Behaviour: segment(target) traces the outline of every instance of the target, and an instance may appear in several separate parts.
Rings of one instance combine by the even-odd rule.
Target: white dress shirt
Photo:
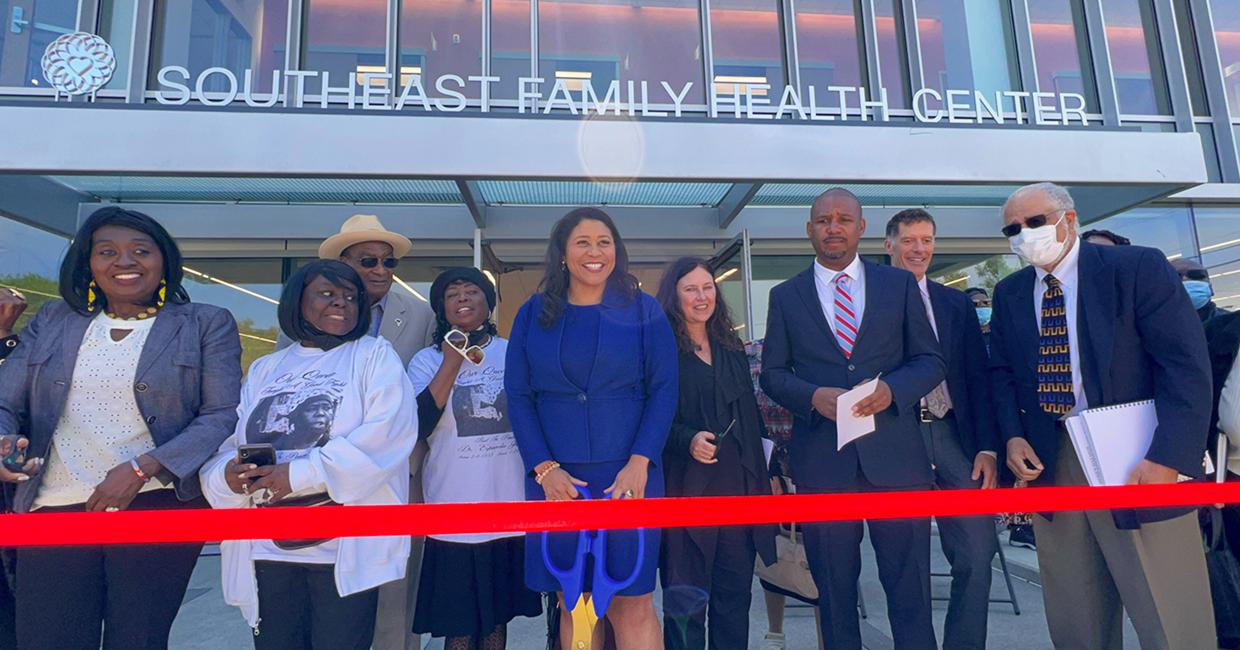
[[[925,307],[932,330],[937,340],[941,341],[938,330],[935,316],[928,291],[928,284],[927,279],[924,275],[917,283],[922,301]],[[954,408],[954,404],[949,391],[945,380],[940,384],[947,399],[948,408]],[[921,403],[925,404],[924,397]]]
[[[825,317],[832,332],[836,332],[834,303],[835,287],[835,279],[839,272],[827,268],[815,259],[813,267],[816,290]],[[847,274],[851,279],[848,289],[855,309],[857,326],[860,328],[865,308],[865,278],[864,267],[860,256],[856,255],[852,261],[842,272]]]
[[[1088,408],[1083,382],[1078,331],[1078,315],[1079,277],[1078,264],[1080,247],[1079,243],[1073,243],[1072,248],[1051,274],[1058,280],[1064,298],[1066,319],[1070,350],[1070,358],[1075,406],[1065,417],[1075,415],[1079,412]],[[1035,267],[1034,308],[1035,321],[1040,333],[1043,295],[1047,288],[1045,277],[1049,274],[1040,267]]]

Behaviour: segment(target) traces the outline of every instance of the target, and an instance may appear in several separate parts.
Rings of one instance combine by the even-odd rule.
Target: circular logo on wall
[[[110,81],[116,67],[116,58],[112,47],[102,38],[96,35],[83,32],[61,35],[49,44],[41,60],[44,76],[55,90],[70,95],[83,95],[95,93]]]

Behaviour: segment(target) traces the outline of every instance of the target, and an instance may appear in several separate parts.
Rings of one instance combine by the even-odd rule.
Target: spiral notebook
[[[1066,427],[1090,486],[1124,485],[1131,473],[1147,454],[1158,422],[1153,399],[1090,409],[1065,420]]]

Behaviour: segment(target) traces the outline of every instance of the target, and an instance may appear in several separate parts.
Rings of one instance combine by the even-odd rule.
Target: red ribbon
[[[376,536],[707,526],[990,514],[1004,512],[1038,512],[1182,506],[1240,502],[1240,482],[1106,487],[1059,487],[985,490],[919,491],[787,496],[673,498],[633,500],[408,505],[311,508],[43,513],[0,515],[0,544],[7,546],[70,545]]]

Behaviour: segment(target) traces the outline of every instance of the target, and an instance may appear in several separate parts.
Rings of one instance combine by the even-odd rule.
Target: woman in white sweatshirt
[[[364,284],[353,269],[339,262],[319,260],[299,269],[285,286],[279,308],[280,328],[299,344],[260,358],[252,365],[242,389],[237,429],[200,472],[205,495],[215,508],[274,507],[282,505],[394,505],[408,502],[408,459],[417,435],[415,397],[398,356],[386,340],[367,336],[369,316]],[[255,648],[332,648],[365,650],[372,645],[378,586],[403,577],[410,548],[408,536],[284,541],[260,540],[227,541],[221,545],[224,600],[240,609],[255,632]],[[240,445],[266,443],[275,447],[276,464],[260,466],[237,462]]]

